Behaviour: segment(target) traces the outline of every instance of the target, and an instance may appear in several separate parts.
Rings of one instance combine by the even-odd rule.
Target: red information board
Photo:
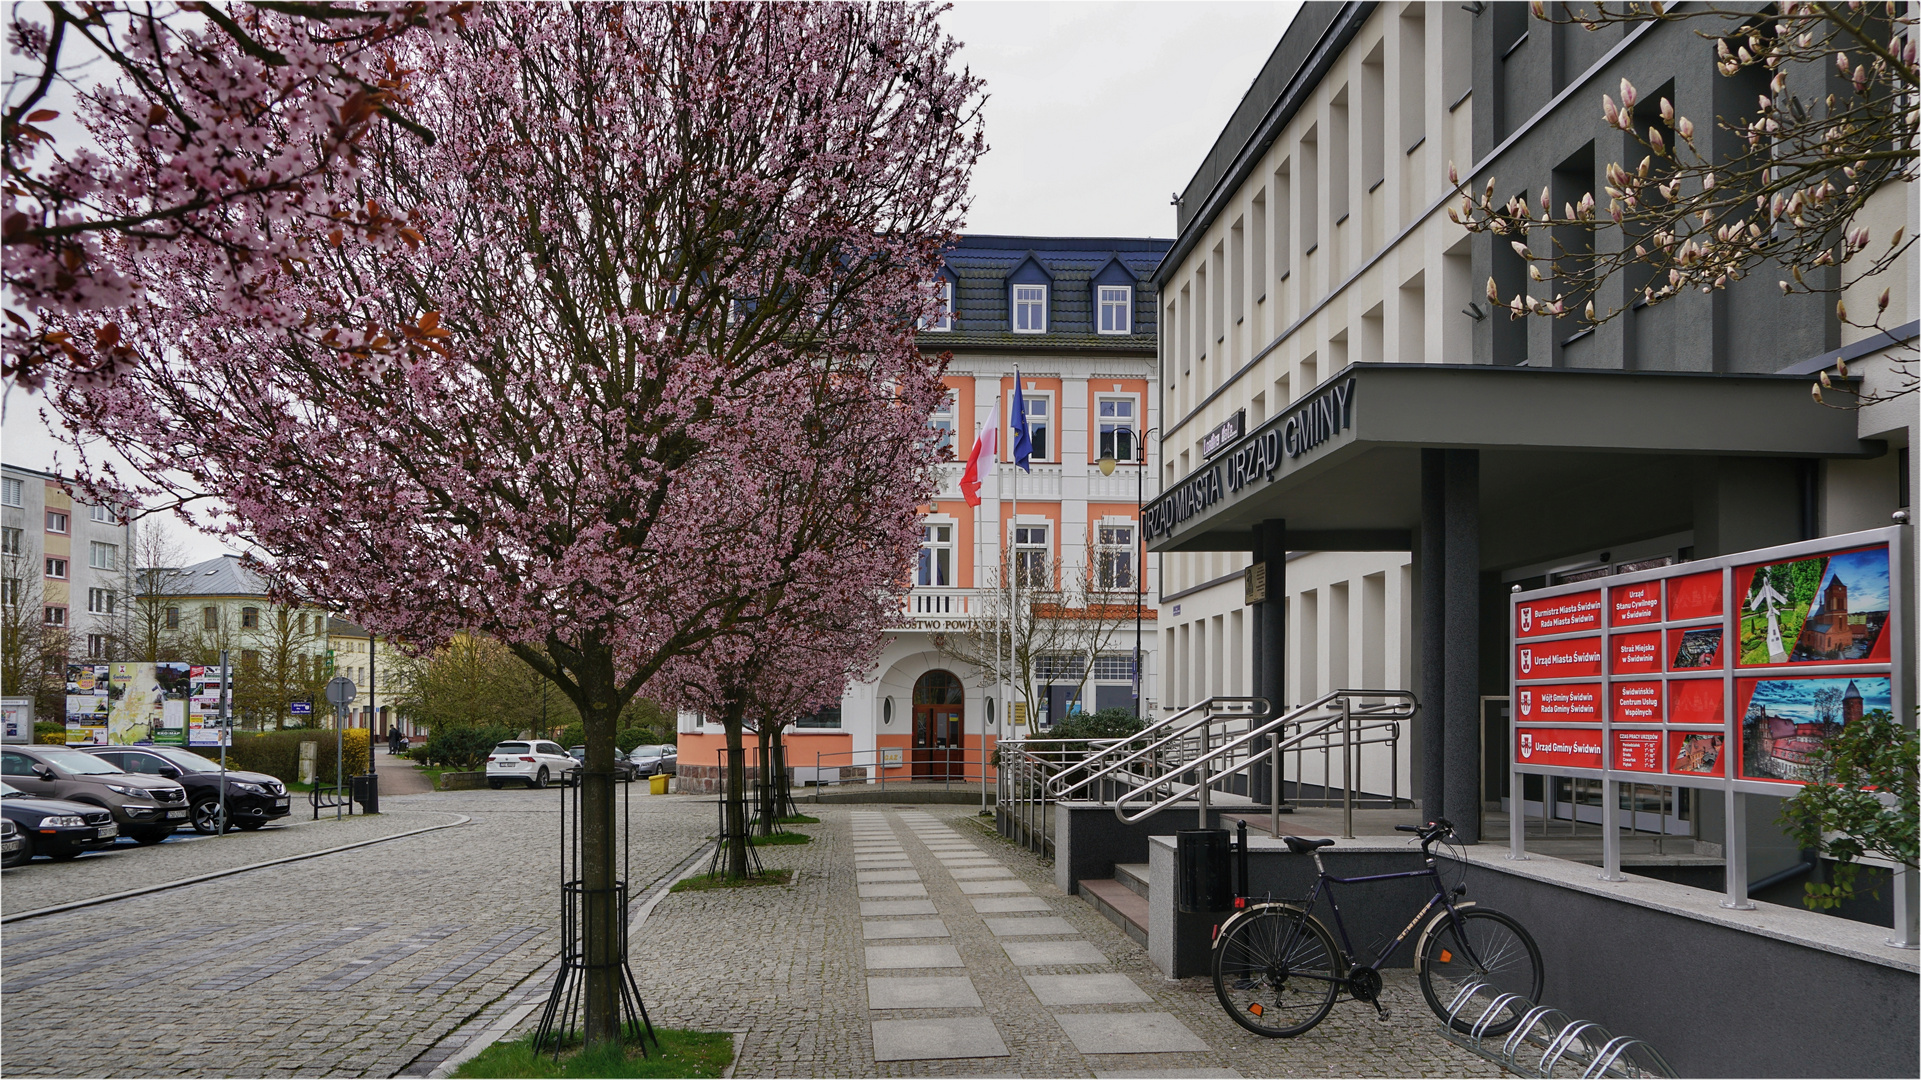
[[[1512,594],[1512,763],[1515,770],[1559,774],[1663,774],[1672,783],[1763,791],[1812,780],[1825,743],[1849,725],[1878,715],[1907,715],[1897,665],[1907,663],[1897,605],[1903,567],[1891,556],[1900,534],[1896,527],[1718,557],[1607,578]]]

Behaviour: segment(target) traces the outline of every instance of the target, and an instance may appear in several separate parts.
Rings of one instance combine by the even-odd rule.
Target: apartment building
[[[838,707],[801,721],[788,738],[790,764],[805,769],[859,768],[899,778],[977,777],[996,740],[1043,732],[1064,716],[1114,707],[1150,712],[1158,703],[1155,576],[1142,567],[1138,506],[1154,489],[1160,400],[1152,391],[1158,306],[1151,274],[1168,249],[1167,240],[967,235],[948,254],[937,286],[948,303],[946,316],[923,328],[919,345],[930,358],[950,353],[945,379],[949,397],[930,421],[952,456],[940,469],[941,490],[924,514],[923,538],[905,611],[870,677],[850,684]],[[683,714],[680,759],[683,782],[695,783],[719,762],[720,726]],[[959,485],[975,441],[995,427],[1001,460],[971,506]],[[1010,463],[1010,419],[1017,369],[1033,451],[1026,473]],[[1011,622],[1021,637],[1025,670],[986,657],[994,637],[981,628]],[[1134,660],[1138,638],[1142,659],[1137,680]]]
[[[8,626],[39,627],[48,635],[66,634],[70,659],[105,661],[119,659],[133,593],[133,529],[128,517],[112,506],[87,504],[70,495],[57,475],[11,465],[0,466],[0,601],[9,606]]]
[[[1482,808],[1507,805],[1507,591],[1889,524],[1916,496],[1908,455],[1916,422],[1912,397],[1858,410],[1825,408],[1809,400],[1811,374],[1845,357],[1870,388],[1891,385],[1894,360],[1915,338],[1913,266],[1899,270],[1895,334],[1862,341],[1835,319],[1831,297],[1782,298],[1769,275],[1631,311],[1596,328],[1489,312],[1483,282],[1526,288],[1526,268],[1503,238],[1471,234],[1448,219],[1450,162],[1475,192],[1494,179],[1498,198],[1550,188],[1556,201],[1602,190],[1607,163],[1642,154],[1602,118],[1601,97],[1623,78],[1698,118],[1737,113],[1745,91],[1715,72],[1713,44],[1690,27],[1653,24],[1591,32],[1532,20],[1525,4],[1305,4],[1179,199],[1177,240],[1155,275],[1161,306],[1162,495],[1144,513],[1149,549],[1162,554],[1161,635],[1167,661],[1162,712],[1217,694],[1257,694],[1294,706],[1341,687],[1412,688],[1424,707],[1397,760],[1368,765],[1361,787],[1384,794],[1395,783],[1475,837]],[[1750,844],[1766,848],[1778,800],[1695,800],[1669,786],[1636,822],[1719,845],[1730,807],[1745,806]],[[1913,193],[1887,192],[1877,236],[1915,227]],[[1597,820],[1599,793],[1578,793],[1560,780],[1558,812]],[[1249,604],[1243,572],[1260,563],[1267,600]],[[1798,854],[1756,851],[1756,875]],[[1602,301],[1632,302],[1627,283]]]

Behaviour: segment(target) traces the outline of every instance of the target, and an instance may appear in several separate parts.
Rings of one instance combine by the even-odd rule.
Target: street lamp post
[[[1118,426],[1111,430],[1117,435],[1124,430],[1136,441],[1138,453],[1137,488],[1137,512],[1135,523],[1137,560],[1135,568],[1136,614],[1135,641],[1133,663],[1133,691],[1134,709],[1137,719],[1144,720],[1141,714],[1142,608],[1144,595],[1145,539],[1142,518],[1144,506],[1144,478],[1147,461],[1146,436],[1157,432],[1158,428],[1148,428],[1144,434],[1132,428]],[[1110,452],[1099,457],[1098,466],[1103,476],[1111,476],[1118,465],[1117,456]]]

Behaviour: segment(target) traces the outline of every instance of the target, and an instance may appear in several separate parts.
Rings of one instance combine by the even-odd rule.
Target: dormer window
[[[1018,284],[1013,286],[1013,311],[1012,328],[1015,333],[1042,333],[1046,332],[1047,286]]]
[[[953,315],[954,311],[953,298],[954,286],[952,281],[945,278],[941,278],[936,280],[936,292],[939,304],[939,313],[925,324],[924,329],[931,332],[949,332],[953,330]]]
[[[1131,333],[1132,288],[1125,286],[1114,286],[1102,285],[1097,288],[1098,330],[1099,334],[1127,335]]]

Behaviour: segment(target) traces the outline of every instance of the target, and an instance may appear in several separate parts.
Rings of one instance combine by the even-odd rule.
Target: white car
[[[502,742],[495,747],[487,760],[486,771],[489,787],[499,789],[511,780],[533,788],[545,788],[550,782],[564,780],[568,772],[579,764],[561,746],[549,741],[534,740]]]

